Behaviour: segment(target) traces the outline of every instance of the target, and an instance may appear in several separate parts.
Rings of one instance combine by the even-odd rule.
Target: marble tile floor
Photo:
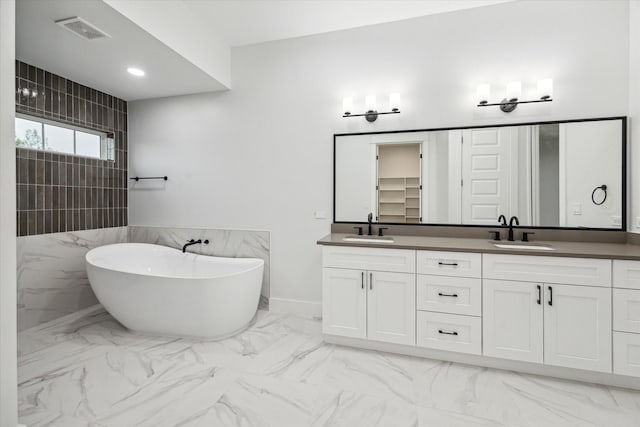
[[[19,333],[19,421],[29,426],[107,426],[112,427],[153,426],[368,426],[398,427],[407,426],[450,427],[503,426],[549,427],[558,426],[640,426],[640,392],[464,365],[323,344],[320,321],[259,311],[249,328],[237,336],[219,342],[144,336],[129,333],[99,306],[95,306]]]

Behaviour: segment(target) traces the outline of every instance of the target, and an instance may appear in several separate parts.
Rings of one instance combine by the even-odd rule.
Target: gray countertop
[[[386,248],[400,249],[435,250],[462,252],[505,254],[530,255],[566,257],[598,258],[611,259],[640,260],[640,245],[636,245],[624,243],[608,243],[557,241],[509,242],[504,240],[497,242],[485,239],[450,237],[435,237],[396,235],[386,236],[394,239],[394,243],[353,242],[343,241],[345,236],[362,237],[367,236],[355,236],[347,234],[333,233],[324,237],[316,242],[321,245]],[[495,247],[494,243],[529,245],[542,245],[549,246],[555,250],[516,249],[503,249]]]

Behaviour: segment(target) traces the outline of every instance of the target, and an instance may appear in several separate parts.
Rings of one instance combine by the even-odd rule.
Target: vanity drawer
[[[516,255],[507,255],[485,254],[483,258],[483,278],[494,279],[548,283],[581,285],[607,287],[611,287],[611,260],[559,257]]]
[[[350,269],[394,272],[411,273],[415,273],[415,250],[397,249],[373,248],[341,246],[323,246],[323,267],[343,268]]]
[[[614,330],[619,331],[636,333],[640,333],[640,290],[614,289],[613,292],[613,320]]]
[[[481,279],[430,275],[417,275],[417,309],[422,310],[455,314],[459,314],[477,316],[481,316],[482,290]]]
[[[640,334],[627,333],[621,332],[613,332],[613,370],[614,374],[633,376],[640,377]]]
[[[438,313],[419,311],[417,313],[417,346],[442,350],[481,355],[481,318],[468,316]]]
[[[482,255],[477,253],[454,252],[436,251],[417,251],[416,261],[418,274],[440,275],[449,276],[466,277],[481,278]]]
[[[640,261],[614,260],[613,263],[613,287],[636,289],[640,290]]]

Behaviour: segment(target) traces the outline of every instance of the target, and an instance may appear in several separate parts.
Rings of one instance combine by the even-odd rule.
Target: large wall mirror
[[[498,215],[517,216],[522,226],[552,228],[626,229],[626,117],[460,128],[334,135],[334,222],[365,222],[371,212],[375,222],[396,224],[461,225],[496,226]]]

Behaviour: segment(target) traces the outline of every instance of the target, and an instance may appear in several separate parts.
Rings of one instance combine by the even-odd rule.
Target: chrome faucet
[[[208,239],[203,241],[204,240],[199,239],[197,240],[191,239],[183,246],[182,251],[184,254],[186,251],[187,247],[197,244],[209,244],[209,240]]]
[[[518,218],[516,216],[512,216],[509,221],[508,240],[509,241],[514,241],[513,224],[514,220],[516,225],[516,226],[520,226]]]
[[[370,213],[368,215],[368,236],[372,236],[373,234],[372,227],[372,223],[373,215],[374,214]]]

